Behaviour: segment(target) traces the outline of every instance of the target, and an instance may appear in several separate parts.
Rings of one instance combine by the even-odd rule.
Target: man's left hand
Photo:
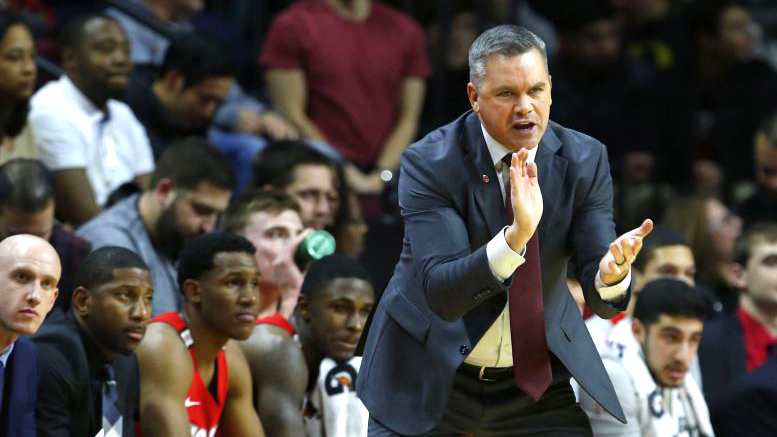
[[[641,248],[643,239],[653,230],[653,223],[651,219],[646,219],[641,226],[626,233],[618,237],[614,242],[610,244],[608,251],[599,263],[599,273],[601,281],[608,286],[617,284],[624,279]]]

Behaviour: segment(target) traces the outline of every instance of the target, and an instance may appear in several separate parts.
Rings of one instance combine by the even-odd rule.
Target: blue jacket
[[[0,414],[0,437],[36,437],[35,407],[40,376],[36,346],[28,339],[24,337],[19,337],[16,342],[6,365],[4,385],[3,410]]]
[[[458,367],[504,308],[510,281],[499,282],[491,272],[486,255],[486,243],[504,227],[506,218],[498,179],[485,142],[477,114],[469,111],[453,122],[437,130],[410,146],[402,156],[399,183],[400,205],[406,228],[401,257],[371,320],[357,387],[360,397],[374,418],[399,434],[417,435],[432,429],[441,417]],[[612,185],[605,146],[591,138],[550,121],[535,158],[545,208],[538,228],[541,260],[547,347],[599,404],[621,420],[625,420],[611,383],[566,284],[566,268],[571,258],[588,304],[601,317],[612,317],[628,303],[625,298],[616,306],[602,300],[593,286],[599,262],[616,236],[612,216]]]

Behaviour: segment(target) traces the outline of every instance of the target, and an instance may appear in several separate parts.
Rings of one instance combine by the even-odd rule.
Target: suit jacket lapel
[[[460,140],[466,152],[466,158],[470,165],[470,178],[475,199],[490,235],[495,235],[506,224],[506,216],[499,181],[482,133],[480,121],[476,113],[470,112],[465,121],[465,128],[462,132]]]
[[[543,214],[538,229],[541,246],[543,243],[543,236],[551,230],[549,226],[556,211],[553,207],[554,203],[552,200],[562,195],[563,182],[567,166],[567,160],[556,154],[562,144],[549,125],[542,138],[535,159],[538,169],[539,184],[544,202]]]

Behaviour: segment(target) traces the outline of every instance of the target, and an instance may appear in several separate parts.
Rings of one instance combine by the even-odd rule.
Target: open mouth
[[[517,122],[512,125],[513,129],[519,132],[526,133],[528,133],[532,131],[536,124],[532,122],[528,121],[524,121],[526,122]]]

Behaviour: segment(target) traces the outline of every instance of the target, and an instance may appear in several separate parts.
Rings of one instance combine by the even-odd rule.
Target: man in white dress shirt
[[[33,96],[28,120],[32,138],[39,150],[41,160],[52,170],[55,180],[57,215],[63,220],[77,226],[99,213],[110,193],[123,184],[133,182],[141,189],[147,188],[153,165],[152,151],[145,130],[127,105],[114,99],[125,93],[132,65],[129,56],[129,44],[126,33],[115,19],[98,15],[77,18],[66,25],[63,42],[63,64],[65,73],[59,80],[48,83]]]

